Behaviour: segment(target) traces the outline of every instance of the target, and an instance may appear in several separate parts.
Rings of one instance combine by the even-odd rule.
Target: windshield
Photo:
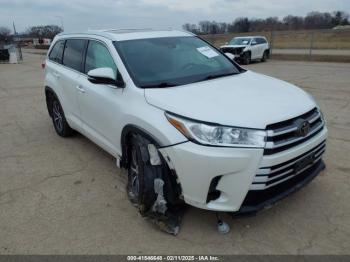
[[[234,38],[228,43],[231,45],[249,45],[251,40],[251,38]]]
[[[226,57],[198,37],[172,37],[117,41],[114,44],[128,71],[137,86],[144,88],[167,87],[182,85],[205,80],[240,73],[239,69]]]

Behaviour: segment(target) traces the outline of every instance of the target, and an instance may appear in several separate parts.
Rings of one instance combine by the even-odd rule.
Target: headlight
[[[212,124],[207,123],[203,123],[166,113],[166,116],[169,122],[176,128],[185,136],[190,140],[197,142],[201,144],[208,145],[231,147],[253,147],[262,148],[265,146],[265,142],[266,132],[261,130],[232,127],[223,126]]]

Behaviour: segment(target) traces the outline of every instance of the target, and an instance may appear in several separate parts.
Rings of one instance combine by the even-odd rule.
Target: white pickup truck
[[[241,63],[248,65],[252,60],[259,60],[265,62],[269,57],[270,53],[270,49],[269,44],[266,38],[262,36],[249,36],[245,37],[235,37],[229,42],[225,45],[220,47],[221,51],[234,55],[234,59]]]

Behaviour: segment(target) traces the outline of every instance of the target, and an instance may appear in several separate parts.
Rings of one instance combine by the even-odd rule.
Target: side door
[[[79,79],[82,71],[83,61],[83,56],[86,43],[87,45],[87,40],[79,39],[66,39],[65,45],[63,54],[62,65],[57,75],[60,80],[62,87],[60,91],[62,100],[61,103],[63,107],[66,117],[69,123],[73,125],[72,127],[81,130],[81,123],[80,119],[81,115],[79,109],[77,97],[79,84]]]
[[[257,39],[258,38],[253,38],[251,42],[251,59],[257,59],[259,55],[259,45]]]
[[[113,85],[101,84],[96,84],[89,81],[87,74],[90,70],[107,67],[111,68],[117,76],[117,66],[106,44],[97,40],[89,40],[86,51],[84,69],[84,73],[80,79],[80,91],[78,97],[79,104],[81,112],[81,118],[83,122],[83,126],[85,135],[113,155],[118,154],[120,150],[116,147],[119,138],[117,136],[120,132],[121,107],[123,96],[123,88],[119,88]]]

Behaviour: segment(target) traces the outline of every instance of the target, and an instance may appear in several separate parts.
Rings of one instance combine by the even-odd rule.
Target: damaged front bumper
[[[160,149],[163,156],[168,162],[169,167],[173,166],[180,181],[182,189],[183,196],[186,203],[199,208],[218,211],[226,211],[230,212],[239,210],[239,209],[250,186],[263,154],[263,149],[244,149],[238,148],[208,147],[199,145],[191,142],[188,142],[174,146]],[[210,187],[212,183],[217,183],[215,189],[221,192],[219,198],[215,200],[207,201]]]
[[[321,147],[325,148],[325,140],[327,135],[327,131],[325,128],[321,133],[300,145],[294,147],[288,150],[284,151],[268,156],[264,155],[264,149],[242,148],[208,147],[189,142],[184,143],[169,147],[159,149],[170,168],[175,170],[181,185],[184,201],[188,204],[199,208],[216,211],[229,212],[252,212],[269,206],[285,196],[295,191],[310,181],[325,168],[321,158],[320,158],[304,170],[285,180],[281,180],[280,184],[263,187],[255,184],[259,179],[258,171],[264,168],[283,164],[289,161],[293,161],[297,162],[310,152],[314,152]]]
[[[223,53],[229,53],[233,55],[235,60],[237,60],[237,61],[242,59],[244,54],[244,50],[246,49],[242,48],[238,48],[229,47],[225,47],[221,48],[221,50]]]

